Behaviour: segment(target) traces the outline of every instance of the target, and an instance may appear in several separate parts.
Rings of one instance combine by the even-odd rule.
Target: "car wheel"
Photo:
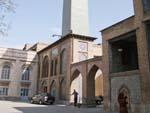
[[[42,101],[40,99],[39,104],[42,105]]]
[[[35,102],[32,100],[30,100],[30,103],[33,104]]]
[[[51,106],[54,102],[50,102]]]
[[[101,105],[101,101],[97,100],[96,103],[97,105]]]

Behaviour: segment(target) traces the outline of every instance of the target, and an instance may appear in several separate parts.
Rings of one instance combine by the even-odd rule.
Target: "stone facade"
[[[1,91],[0,98],[3,99],[18,99],[22,98],[22,99],[32,95],[36,93],[37,75],[37,64],[38,66],[37,59],[38,61],[37,57],[36,52],[30,51],[25,51],[14,49],[4,48],[0,48],[0,75],[1,73],[0,84]],[[26,69],[30,69],[28,70],[29,72],[29,79],[28,77],[26,78],[23,77]],[[8,68],[10,68],[9,70],[5,70],[4,67],[5,66],[11,66]],[[4,77],[8,75],[10,77]],[[7,88],[8,89],[3,89],[3,88]],[[28,75],[25,75],[26,76],[28,76]],[[8,91],[5,91],[6,90]]]
[[[79,95],[81,98],[83,106],[85,103],[88,106],[95,106],[95,98],[98,96],[104,96],[103,87],[103,78],[104,76],[102,70],[103,70],[102,61],[102,56],[98,56],[100,57],[97,57],[89,59],[79,62],[75,63],[71,65],[71,81],[70,88],[71,92],[74,88],[73,86],[72,85],[76,86],[75,88],[78,92],[79,92]],[[79,84],[79,81],[81,77],[81,84]],[[78,88],[77,89],[76,87],[80,87]],[[81,91],[80,89],[81,87]]]
[[[46,48],[38,52],[39,60],[39,79],[38,84],[39,92],[41,92],[45,91],[50,93],[57,98],[55,99],[60,102],[61,100],[70,102],[69,101],[70,97],[70,91],[71,75],[72,77],[71,71],[72,67],[70,66],[74,63],[81,62],[101,55],[100,51],[102,51],[101,49],[101,45],[97,45],[92,42],[96,39],[95,38],[81,35],[72,34],[68,34]],[[49,63],[47,65],[48,69],[47,76],[44,76],[43,69],[45,69],[46,68],[43,62],[46,57],[48,58],[47,62]],[[62,74],[61,71],[62,69],[60,68],[64,68],[64,72]],[[67,65],[61,65],[62,63],[63,62]],[[63,58],[62,57],[62,52],[64,53]],[[96,50],[100,52],[95,52]],[[56,74],[55,72],[56,70]]]
[[[34,94],[36,94],[37,88],[37,82],[38,64],[38,59],[37,52],[47,46],[46,45],[46,44],[41,43],[37,43],[33,46],[27,46],[26,44],[23,50],[19,49],[5,48],[0,48],[0,99],[17,100],[22,99],[26,99]]]
[[[104,89],[105,103],[104,101],[105,110],[112,111],[118,111],[118,104],[117,100],[119,93],[123,92],[127,95],[128,99],[128,111],[132,113],[146,113],[150,112],[150,86],[150,82],[149,55],[149,30],[147,26],[149,25],[148,23],[150,19],[149,10],[149,4],[148,6],[149,1],[143,0],[134,0],[135,15],[124,20],[103,30],[102,29],[103,45],[103,67],[104,65],[103,72],[104,76],[105,74],[104,81]],[[134,50],[131,53],[130,50]]]
[[[40,46],[34,45],[35,46],[26,45],[24,49],[25,51],[11,49],[7,49],[1,48],[0,55],[0,70],[2,73],[3,66],[4,64],[9,65],[14,70],[9,74],[12,75],[12,79],[0,80],[1,87],[9,88],[8,96],[13,97],[19,97],[19,90],[21,86],[25,87],[30,86],[30,89],[34,89],[28,94],[32,94],[35,92],[36,76],[37,78],[37,89],[38,93],[47,92],[56,97],[56,102],[67,102],[71,101],[71,94],[74,89],[78,89],[80,99],[79,100],[80,103],[91,105],[95,104],[95,96],[101,95],[104,96],[104,109],[107,111],[119,111],[119,107],[118,98],[119,94],[123,93],[127,98],[127,105],[129,113],[150,113],[150,61],[150,6],[149,0],[134,0],[135,15],[130,17],[107,28],[102,31],[102,35],[103,41],[102,45],[98,45],[94,43],[95,38],[87,36],[80,34],[76,34],[69,32],[63,32],[67,33],[60,38],[60,39],[46,47],[46,45],[44,44]],[[18,81],[21,74],[21,67],[26,65],[31,67],[34,73],[32,80],[34,80],[32,86],[32,82],[28,81]],[[66,0],[65,5],[69,4],[69,10],[63,9],[67,11],[64,13],[65,20],[70,20],[71,9],[70,2]],[[37,65],[37,57],[35,52],[31,52],[28,50],[38,51],[38,68]],[[69,25],[69,30],[71,30],[69,23],[63,22],[68,25],[62,26],[67,28]],[[3,89],[3,93],[5,91],[7,89]],[[74,5],[75,5],[79,2],[75,2]],[[71,21],[75,24],[75,21]],[[38,72],[38,78],[36,75]],[[39,49],[45,47],[41,50]],[[15,88],[13,90],[10,88]]]

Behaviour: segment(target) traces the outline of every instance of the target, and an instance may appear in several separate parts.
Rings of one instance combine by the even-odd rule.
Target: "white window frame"
[[[21,87],[20,92],[20,96],[23,97],[28,97],[29,95],[29,88],[27,87]]]
[[[30,68],[25,68],[22,73],[21,81],[22,80],[30,80],[30,72],[31,74]]]
[[[10,74],[11,68],[9,65],[4,65],[2,69],[1,78],[2,79],[8,80],[10,78]]]
[[[8,92],[9,88],[7,87],[0,87],[0,96],[8,96]]]

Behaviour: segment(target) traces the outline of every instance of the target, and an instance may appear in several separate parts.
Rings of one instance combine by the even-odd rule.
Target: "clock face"
[[[79,46],[79,50],[82,52],[87,52],[88,46],[89,45],[85,42],[80,42]]]

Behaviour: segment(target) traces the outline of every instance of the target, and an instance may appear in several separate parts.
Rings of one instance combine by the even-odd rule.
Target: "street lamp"
[[[62,37],[62,35],[53,34],[52,37]]]

